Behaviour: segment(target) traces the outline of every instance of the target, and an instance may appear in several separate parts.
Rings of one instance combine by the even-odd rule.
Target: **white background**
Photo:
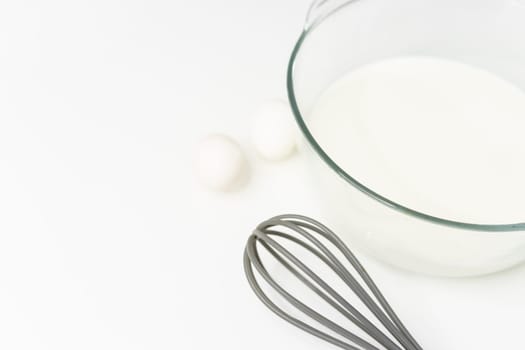
[[[301,28],[308,1],[238,1],[131,1],[103,0],[77,1],[1,1],[0,6],[0,349],[298,349],[327,349],[332,347],[295,329],[273,316],[258,302],[245,281],[241,265],[243,245],[255,224],[276,213],[295,212],[322,218],[298,156],[285,163],[267,163],[255,157],[247,135],[252,110],[266,98],[285,97],[284,78],[288,56]],[[483,278],[455,280],[429,278],[403,272],[363,257],[365,265],[425,349],[521,349],[525,306],[525,267]],[[224,195],[205,192],[192,177],[191,150],[204,134],[220,131],[236,137],[244,147],[252,164],[252,181],[243,191]]]

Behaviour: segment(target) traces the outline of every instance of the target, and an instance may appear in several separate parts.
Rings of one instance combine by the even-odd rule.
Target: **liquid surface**
[[[505,224],[525,222],[525,94],[519,88],[491,73],[471,66],[446,60],[422,57],[400,57],[367,65],[349,73],[331,86],[318,100],[307,120],[307,124],[316,140],[330,157],[351,176],[376,192],[400,204],[424,213],[452,220],[482,224]]]

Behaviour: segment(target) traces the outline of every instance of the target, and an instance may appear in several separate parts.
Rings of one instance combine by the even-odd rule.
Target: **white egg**
[[[202,184],[213,190],[222,191],[227,191],[237,188],[241,183],[247,170],[245,157],[238,143],[226,135],[212,134],[203,139],[198,147],[195,163],[197,174]]]
[[[263,104],[253,116],[252,131],[252,141],[258,153],[263,157],[269,160],[282,160],[293,154],[296,149],[296,127],[295,129],[293,114],[289,106],[285,101],[279,100],[270,100]]]

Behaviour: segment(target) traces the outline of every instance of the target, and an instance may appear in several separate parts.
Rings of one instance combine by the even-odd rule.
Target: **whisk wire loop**
[[[317,294],[352,322],[364,331],[368,333],[385,346],[389,346],[396,350],[400,349],[387,337],[365,317],[322,279],[292,254],[276,242],[270,238],[267,234],[260,231],[255,231],[254,234],[261,240],[261,244],[268,250],[295,276],[309,287]],[[288,259],[304,273],[322,288],[320,289],[311,283],[295,269],[290,269],[291,266],[281,257],[273,251],[273,248],[277,249],[281,254]],[[329,266],[329,267],[341,277],[337,267],[328,259],[319,252],[313,253]],[[328,293],[332,298],[321,291],[321,289]],[[316,239],[316,244],[321,244]],[[315,251],[312,247],[308,247],[312,250]],[[272,248],[268,247],[270,244]]]
[[[248,239],[244,255],[244,267],[247,279],[254,292],[269,309],[288,322],[309,333],[343,349],[354,350],[381,350],[377,346],[344,328],[313,309],[292,295],[271,277],[259,256],[258,245],[262,247],[304,285],[368,335],[386,350],[423,350],[408,331],[394,312],[376,285],[354,255],[335,233],[320,223],[308,217],[297,215],[281,215],[262,222]],[[393,337],[393,340],[385,334],[310,268],[271,236],[286,240],[307,250],[332,270],[354,293]],[[322,331],[294,317],[279,307],[268,297],[259,284],[253,268],[266,283],[296,309],[322,326],[350,342],[349,343]],[[372,294],[372,297],[336,256],[314,235],[319,235],[332,244],[347,260]],[[279,226],[293,232],[300,237],[278,230]]]

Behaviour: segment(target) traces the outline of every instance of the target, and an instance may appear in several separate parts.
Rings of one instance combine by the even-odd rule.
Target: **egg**
[[[196,173],[201,183],[209,189],[217,191],[230,191],[240,186],[247,170],[246,161],[245,157],[238,143],[228,136],[219,134],[213,134],[204,138],[199,145],[195,157],[195,163]]]
[[[297,137],[293,114],[288,104],[282,100],[276,99],[265,102],[253,115],[251,135],[253,144],[258,153],[264,158],[268,160],[277,161],[285,159],[292,155],[296,149],[296,143]]]

